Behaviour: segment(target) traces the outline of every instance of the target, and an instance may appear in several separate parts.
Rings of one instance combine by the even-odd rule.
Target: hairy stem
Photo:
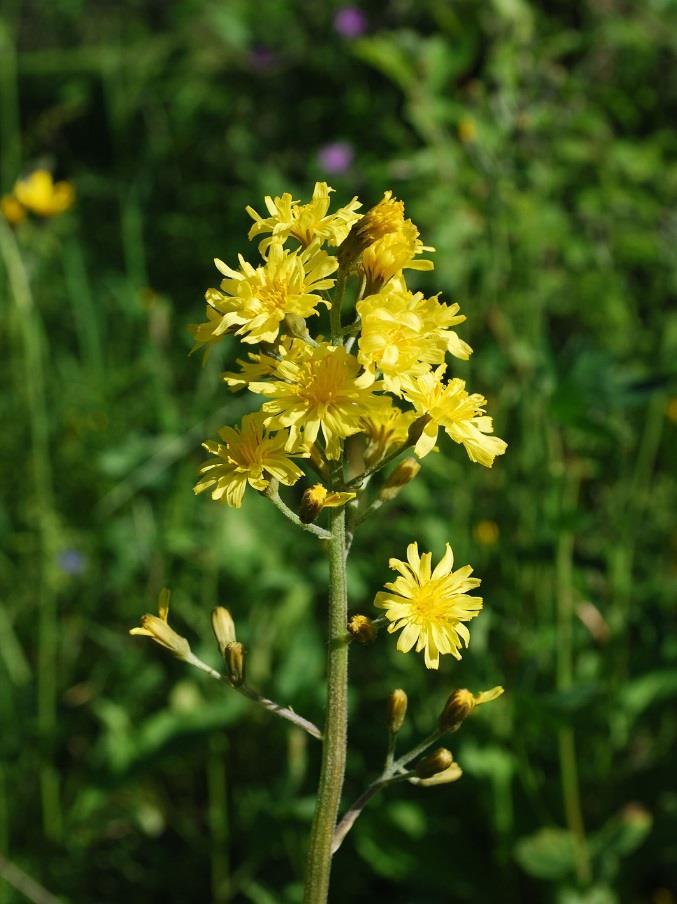
[[[345,554],[345,508],[331,510],[329,622],[327,681],[327,702],[321,773],[307,859],[304,895],[304,904],[326,904],[328,893],[331,867],[332,843],[340,801],[345,769],[347,733],[347,691],[348,647],[346,631],[347,617],[346,563]]]

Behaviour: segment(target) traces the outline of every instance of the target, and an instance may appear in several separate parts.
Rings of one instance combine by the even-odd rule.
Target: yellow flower
[[[42,169],[38,169],[29,176],[16,182],[14,189],[14,193],[19,203],[32,212],[43,217],[50,217],[63,213],[73,205],[75,196],[74,189],[71,183],[64,181],[54,183],[51,173]]]
[[[499,528],[495,521],[489,520],[481,520],[473,527],[473,534],[477,542],[486,546],[491,546],[495,544],[499,537]]]
[[[251,383],[274,374],[280,361],[290,354],[296,354],[303,347],[303,343],[297,343],[292,337],[283,336],[275,347],[275,356],[262,352],[248,352],[248,362],[238,358],[236,362],[240,367],[240,372],[230,371],[222,373],[223,379],[233,392],[247,387]]]
[[[347,238],[342,244],[339,250],[338,255],[341,266],[346,267],[356,259],[367,247],[388,234],[399,230],[404,225],[404,203],[392,197],[392,190],[384,192],[384,198],[371,208],[353,225]]]
[[[454,442],[463,444],[470,460],[491,468],[495,457],[504,453],[507,445],[504,441],[492,435],[493,429],[492,419],[484,414],[485,398],[479,394],[468,395],[463,380],[455,378],[444,384],[443,379],[446,367],[442,365],[435,370],[408,381],[403,390],[405,399],[412,404],[417,412],[430,418],[415,445],[415,452],[420,458],[431,452],[437,441],[440,426]]]
[[[355,492],[345,492],[329,491],[321,484],[316,484],[304,491],[299,510],[300,521],[307,524],[313,522],[324,508],[340,508],[357,496]]]
[[[312,347],[299,340],[293,340],[289,354],[279,362],[269,382],[249,382],[249,390],[268,396],[269,400],[263,406],[263,410],[269,417],[267,423],[271,429],[290,428],[289,447],[296,447],[301,440],[301,429],[305,447],[311,446],[322,433],[327,458],[335,460],[341,456],[341,440],[361,431],[361,418],[381,411],[391,404],[386,397],[375,395],[371,389],[358,385],[359,363],[342,347],[322,342]]]
[[[447,351],[466,360],[473,351],[450,327],[463,322],[466,318],[458,313],[459,304],[447,305],[440,302],[437,297],[425,298],[422,293],[414,294],[392,282],[383,292],[366,297],[356,304],[361,323],[358,359],[365,369],[365,381],[373,381],[378,371],[382,372],[384,387],[391,392],[400,395],[403,377],[420,375],[428,371],[431,365],[442,363]]]
[[[473,142],[477,136],[477,125],[474,119],[467,117],[463,117],[458,124],[458,133],[460,141],[465,144]]]
[[[245,209],[255,222],[247,235],[250,240],[256,236],[271,232],[270,236],[259,243],[260,252],[264,254],[272,244],[278,242],[283,243],[290,237],[297,239],[305,248],[317,239],[320,243],[327,241],[330,245],[337,246],[343,242],[353,225],[361,216],[356,212],[361,205],[356,196],[344,207],[329,216],[330,193],[335,190],[323,182],[316,182],[311,201],[306,204],[293,200],[291,194],[285,193],[279,197],[266,196],[265,203],[270,216],[264,218],[249,206]]]
[[[13,195],[5,195],[0,200],[0,210],[5,219],[12,225],[16,225],[23,221],[27,214],[26,210]]]
[[[407,563],[391,557],[389,567],[400,574],[394,582],[385,584],[386,590],[377,593],[374,602],[375,606],[385,610],[389,634],[403,629],[397,644],[397,650],[407,653],[416,644],[416,652],[424,651],[425,664],[430,669],[438,669],[440,654],[451,654],[457,659],[461,659],[460,646],[469,644],[470,634],[464,623],[477,616],[482,608],[482,598],[468,596],[466,592],[479,586],[481,580],[471,577],[473,569],[467,565],[453,572],[453,555],[450,545],[446,543],[446,552],[437,566],[431,572],[431,552],[419,556],[418,545],[414,542],[407,547]]]
[[[164,588],[160,593],[158,602],[159,616],[148,614],[143,615],[141,619],[141,626],[132,628],[129,633],[134,635],[151,637],[155,642],[169,650],[173,655],[182,660],[188,659],[191,655],[189,643],[185,638],[177,634],[168,624],[168,618],[170,595],[170,589]]]
[[[391,404],[378,411],[372,412],[361,419],[361,430],[367,438],[367,443],[364,455],[364,460],[366,467],[371,468],[389,454],[406,443],[411,426],[416,418],[416,414],[412,412],[404,412]]]
[[[239,428],[225,427],[218,431],[223,443],[207,441],[202,446],[216,457],[216,461],[207,461],[200,467],[200,474],[207,475],[196,484],[194,491],[197,495],[212,486],[211,498],[237,508],[241,506],[247,484],[259,491],[265,491],[273,477],[285,485],[293,485],[303,476],[303,472],[290,458],[285,448],[289,438],[288,431],[282,431],[271,437],[264,428],[265,417],[261,412],[245,415]]]
[[[317,314],[318,303],[329,304],[318,292],[332,287],[335,281],[327,277],[338,267],[336,259],[319,250],[316,245],[306,249],[291,251],[276,243],[271,248],[265,263],[255,268],[239,255],[240,269],[235,271],[219,260],[215,261],[217,268],[226,277],[221,283],[221,290],[209,289],[205,296],[208,305],[221,316],[219,320],[208,314],[209,322],[192,328],[194,334],[200,344],[206,344],[228,332],[234,332],[244,343],[273,342],[277,339],[281,324],[287,315],[295,315],[304,318]]]
[[[362,254],[361,263],[366,279],[366,294],[373,294],[404,269],[425,270],[434,270],[434,263],[427,259],[415,259],[422,251],[435,251],[431,246],[424,246],[419,237],[419,231],[411,220],[406,220],[397,231],[388,233],[367,247]]]

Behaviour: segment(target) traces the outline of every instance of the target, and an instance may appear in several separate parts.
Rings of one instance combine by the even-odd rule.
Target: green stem
[[[574,537],[570,530],[562,530],[558,539],[556,561],[557,585],[557,652],[557,686],[560,693],[568,691],[573,683],[573,618],[574,614],[573,587],[573,563]],[[587,883],[592,877],[580,793],[574,732],[569,724],[559,729],[558,736],[561,778],[564,810],[567,826],[574,839],[576,875],[580,883]],[[567,491],[564,502],[566,510],[575,507],[578,494],[578,477],[573,477]]]
[[[331,537],[329,555],[330,565],[329,598],[329,624],[327,680],[327,703],[321,774],[308,852],[304,896],[304,904],[325,904],[328,896],[332,853],[332,843],[340,801],[345,769],[347,733],[347,693],[348,645],[346,640],[347,604],[345,544],[345,508],[330,510]]]
[[[25,387],[31,444],[31,472],[37,516],[37,529],[40,554],[39,569],[36,579],[39,605],[38,624],[37,710],[39,734],[43,747],[39,777],[44,831],[49,838],[58,839],[61,832],[61,810],[58,773],[53,764],[52,750],[57,726],[56,701],[57,688],[56,673],[56,634],[57,630],[54,564],[58,542],[57,518],[54,506],[50,452],[48,414],[40,322],[19,247],[11,229],[0,218],[0,249],[15,307],[22,345]]]

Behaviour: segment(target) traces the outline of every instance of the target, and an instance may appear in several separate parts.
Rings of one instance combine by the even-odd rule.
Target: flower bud
[[[243,643],[234,641],[227,644],[224,655],[228,680],[233,687],[239,687],[245,682],[246,672],[246,649]]]
[[[402,727],[406,715],[408,700],[406,692],[401,689],[396,689],[389,695],[387,708],[388,716],[388,729],[391,734],[395,734],[399,732]]]
[[[305,490],[302,497],[299,510],[299,515],[300,519],[304,524],[308,524],[314,521],[322,510],[327,494],[326,488],[322,484],[317,484]]]
[[[190,646],[187,640],[172,629],[168,623],[168,618],[170,591],[165,588],[160,593],[158,602],[159,616],[148,614],[142,615],[140,626],[131,629],[129,633],[136,636],[147,636],[160,645],[166,648],[178,659],[187,660],[191,654]]]
[[[466,689],[455,690],[448,698],[438,720],[439,729],[443,732],[449,732],[457,730],[463,722],[473,711],[476,706],[491,702],[503,694],[504,690],[502,686],[497,686],[492,689],[475,694]]]
[[[431,419],[430,414],[424,414],[413,422],[410,427],[408,433],[406,443],[407,446],[415,446],[418,441],[421,437],[425,428]]]
[[[374,641],[377,632],[374,626],[372,619],[365,615],[357,614],[350,618],[347,627],[348,632],[359,642],[364,645],[368,645]]]
[[[305,491],[302,497],[299,512],[299,518],[305,525],[313,522],[324,508],[339,508],[357,496],[354,492],[330,492],[321,484],[316,484]]]
[[[445,784],[453,782],[459,779],[463,775],[461,768],[456,762],[452,762],[448,768],[436,774],[429,778],[415,780],[416,784],[423,787],[431,787],[437,785]]]
[[[379,493],[379,498],[384,501],[391,501],[399,494],[400,490],[415,478],[421,469],[421,465],[413,458],[407,458],[400,463],[393,471],[386,480]]]
[[[224,607],[219,606],[213,609],[211,617],[212,628],[221,656],[225,656],[225,650],[228,644],[236,640],[236,635],[235,624],[229,611]]]
[[[457,730],[465,719],[469,716],[475,707],[475,701],[474,696],[468,689],[458,689],[450,694],[440,715],[438,721],[438,725],[441,732],[449,732]]]
[[[428,779],[448,769],[453,764],[453,757],[450,751],[446,748],[440,747],[417,763],[415,771],[417,776],[422,779]]]

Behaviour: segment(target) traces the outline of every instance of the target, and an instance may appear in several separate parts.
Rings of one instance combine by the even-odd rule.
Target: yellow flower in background
[[[508,446],[504,441],[492,435],[493,429],[492,419],[484,414],[485,398],[479,394],[468,394],[463,380],[455,378],[444,384],[443,378],[446,368],[444,364],[434,371],[408,381],[403,391],[404,397],[420,415],[427,415],[430,419],[424,428],[415,446],[415,452],[420,457],[427,455],[436,445],[439,429],[443,428],[452,440],[464,446],[470,460],[491,468],[496,456],[502,455]]]
[[[27,214],[26,208],[22,206],[16,198],[12,195],[5,195],[0,200],[0,211],[9,224],[13,225],[17,225],[24,220]]]
[[[307,205],[293,199],[289,192],[277,197],[265,196],[265,204],[270,216],[264,218],[250,206],[245,209],[255,222],[247,235],[250,240],[259,235],[269,233],[269,237],[262,240],[258,246],[263,255],[274,242],[284,243],[289,237],[297,239],[305,248],[315,240],[337,246],[343,242],[355,222],[360,219],[360,214],[356,212],[361,205],[356,196],[345,206],[329,216],[330,194],[334,189],[324,182],[316,182],[311,200]]]
[[[445,554],[433,571],[431,566],[432,554],[428,552],[419,557],[418,544],[414,542],[407,547],[407,563],[392,557],[388,566],[399,574],[395,581],[385,584],[386,590],[376,594],[374,606],[385,610],[389,634],[402,630],[397,643],[397,650],[407,653],[416,645],[416,652],[424,652],[425,666],[430,669],[438,669],[440,655],[449,654],[460,660],[462,646],[468,647],[470,636],[468,629],[464,623],[476,617],[482,608],[482,598],[469,596],[468,591],[480,586],[480,579],[471,577],[473,569],[467,565],[453,572],[453,552],[447,543]]]
[[[321,342],[312,347],[299,340],[293,340],[290,354],[279,362],[269,382],[249,382],[250,390],[267,396],[269,400],[263,406],[271,429],[290,428],[290,445],[295,448],[301,439],[306,447],[313,445],[321,432],[324,441],[327,458],[335,460],[341,456],[341,440],[361,431],[361,418],[389,407],[390,403],[386,397],[375,395],[370,388],[361,387],[357,380],[360,369],[357,359],[340,346],[334,346]]]
[[[361,418],[361,432],[365,434],[367,441],[364,458],[366,467],[372,467],[392,452],[405,444],[408,438],[410,428],[416,419],[416,414],[410,411],[404,412],[391,403],[381,409]]]
[[[382,373],[384,386],[389,391],[400,395],[404,377],[420,375],[428,371],[431,365],[442,363],[447,351],[467,360],[473,350],[449,327],[463,322],[466,318],[458,313],[459,304],[447,305],[440,302],[437,297],[425,298],[422,293],[413,294],[399,285],[392,284],[381,292],[358,301],[356,308],[361,322],[358,359],[365,369],[364,383],[368,384],[375,379],[378,372]]]
[[[289,437],[288,431],[284,430],[269,436],[264,425],[265,417],[260,411],[243,417],[239,430],[235,427],[225,427],[218,431],[223,443],[208,441],[202,444],[217,460],[204,462],[199,473],[205,476],[193,487],[196,494],[212,487],[211,498],[237,508],[241,506],[247,484],[259,491],[265,491],[272,477],[285,485],[294,485],[303,475],[303,471],[291,460],[289,452],[285,450]]]
[[[141,626],[133,628],[128,632],[132,635],[150,637],[155,642],[169,650],[173,655],[182,660],[186,660],[191,654],[190,646],[187,640],[175,632],[168,624],[169,603],[171,594],[169,589],[165,588],[160,592],[158,603],[159,616],[148,614],[143,615],[141,619]]]
[[[422,245],[417,227],[407,219],[397,231],[388,233],[367,247],[362,254],[361,263],[366,279],[366,294],[373,294],[404,269],[425,270],[435,269],[431,260],[416,258],[424,251],[434,251],[434,247]]]
[[[463,117],[458,124],[458,135],[461,142],[465,144],[473,142],[477,136],[477,125],[474,119],[467,117]]]
[[[26,178],[18,180],[14,187],[14,195],[17,201],[27,209],[42,217],[51,217],[65,212],[73,205],[75,198],[75,192],[72,184],[66,181],[54,182],[51,173],[39,168]]]
[[[317,293],[333,286],[335,281],[327,277],[338,267],[336,259],[319,250],[317,245],[307,249],[291,251],[276,243],[271,248],[267,259],[264,264],[255,268],[239,255],[240,269],[235,271],[219,260],[215,261],[217,268],[226,277],[221,283],[220,290],[208,289],[205,296],[208,305],[222,317],[211,332],[216,339],[228,332],[234,332],[245,343],[274,342],[278,336],[282,322],[288,314],[304,318],[317,314],[317,306],[321,303],[328,306],[328,301]],[[207,337],[210,322],[216,323],[211,317],[209,322],[193,328],[195,336],[199,329],[202,343],[213,341]]]
[[[500,532],[498,526],[495,521],[489,520],[481,520],[473,527],[473,534],[477,542],[482,545],[489,546],[495,545],[498,540]]]

